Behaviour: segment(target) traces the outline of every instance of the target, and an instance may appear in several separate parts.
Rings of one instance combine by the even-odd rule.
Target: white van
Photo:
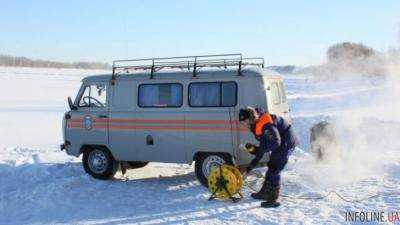
[[[285,116],[289,111],[282,77],[264,69],[264,60],[260,58],[243,58],[241,54],[229,54],[227,55],[218,55],[160,58],[114,61],[112,74],[91,76],[84,78],[80,89],[74,101],[69,98],[70,111],[66,112],[63,121],[64,143],[60,146],[67,154],[77,156],[83,154],[83,165],[86,172],[96,178],[107,179],[113,176],[117,170],[143,167],[149,162],[184,163],[190,164],[195,160],[195,173],[201,183],[207,186],[207,178],[213,166],[224,163],[228,163],[238,166],[247,166],[253,158],[250,154],[239,149],[240,145],[248,142],[257,143],[252,133],[240,125],[238,119],[238,110],[247,106],[260,107],[273,114]],[[264,163],[269,159],[265,158],[260,163]]]

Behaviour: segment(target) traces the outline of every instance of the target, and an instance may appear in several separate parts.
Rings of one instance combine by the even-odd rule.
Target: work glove
[[[254,155],[255,154],[257,150],[257,146],[254,146],[256,145],[250,143],[246,143],[245,147],[246,149],[249,153]]]
[[[255,147],[255,145],[251,143],[246,143],[245,146],[246,149],[250,149]]]

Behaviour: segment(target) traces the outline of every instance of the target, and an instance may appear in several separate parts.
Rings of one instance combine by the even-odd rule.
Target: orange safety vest
[[[255,126],[254,132],[257,137],[261,136],[262,134],[263,127],[267,124],[273,124],[273,120],[270,114],[269,113],[265,113],[265,114],[261,116]]]

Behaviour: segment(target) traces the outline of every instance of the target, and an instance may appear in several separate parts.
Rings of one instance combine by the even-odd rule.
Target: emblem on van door
[[[87,130],[91,130],[93,127],[93,120],[91,116],[85,116],[83,121],[85,129]]]

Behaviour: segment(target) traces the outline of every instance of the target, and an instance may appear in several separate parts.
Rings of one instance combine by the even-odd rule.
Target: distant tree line
[[[327,49],[326,54],[327,62],[320,65],[307,67],[300,72],[318,75],[322,78],[336,78],[342,76],[358,75],[367,76],[379,76],[387,74],[387,53],[377,51],[361,43],[344,42],[338,43],[331,46]]]
[[[330,46],[326,52],[326,57],[327,61],[323,64],[305,67],[299,67],[291,65],[281,66],[271,66],[267,68],[283,74],[310,74],[319,75],[320,78],[336,78],[342,76],[356,75],[371,76],[379,76],[388,74],[387,68],[389,62],[391,64],[400,62],[400,49],[394,48],[389,49],[385,52],[379,52],[370,47],[369,47],[362,43],[342,42]]]
[[[363,59],[375,56],[377,55],[377,52],[373,49],[361,43],[342,42],[344,43],[340,43],[330,46],[327,51],[327,58],[329,62],[342,61],[356,60]]]
[[[0,55],[0,66],[26,67],[33,67],[56,68],[66,68],[89,69],[104,69],[106,70],[111,68],[111,67],[108,63],[90,62],[73,62],[71,63],[61,62],[42,60],[33,60],[26,57],[17,57],[6,55]]]
[[[340,75],[352,74],[367,75],[365,76],[386,75],[386,60],[384,54],[375,50],[372,48],[360,43],[343,42],[332,46],[327,50],[327,59],[328,61],[327,66],[331,71]]]

